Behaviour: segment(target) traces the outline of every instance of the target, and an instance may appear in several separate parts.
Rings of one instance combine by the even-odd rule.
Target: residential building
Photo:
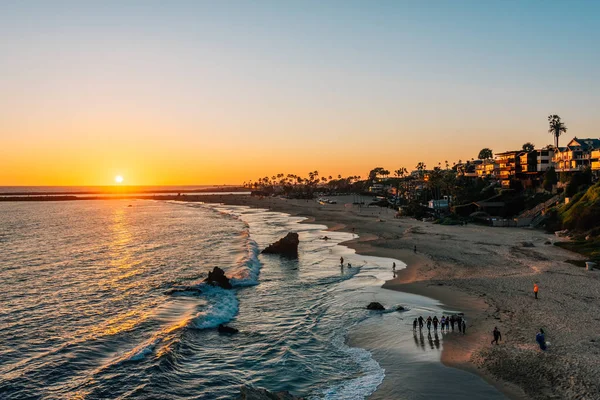
[[[498,166],[495,170],[495,175],[500,181],[503,188],[510,188],[510,181],[516,178],[519,171],[520,173],[520,159],[519,155],[522,151],[509,151],[507,152],[499,153],[495,155],[495,162]]]
[[[600,149],[596,149],[591,152],[591,166],[592,170],[596,171],[600,171]]]
[[[554,165],[552,160],[554,155],[554,150],[550,148],[546,148],[542,149],[534,150],[536,153],[537,172],[544,172]]]
[[[566,147],[559,147],[555,149],[553,159],[555,165],[556,171],[563,172],[572,172],[579,171],[587,167],[592,165],[592,151],[600,149],[600,139],[586,138],[588,139],[579,139],[575,137],[568,143]]]
[[[537,170],[537,152],[538,151],[534,150],[529,152],[524,151],[518,154],[519,160],[519,164],[517,172],[520,178],[524,178],[528,175],[536,175],[538,171]]]
[[[495,175],[495,170],[499,168],[498,164],[492,159],[485,159],[487,160],[482,160],[482,162],[476,165],[476,172],[477,176],[481,178],[490,177],[494,177]]]

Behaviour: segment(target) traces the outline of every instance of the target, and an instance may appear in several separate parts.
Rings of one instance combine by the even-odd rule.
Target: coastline
[[[236,195],[217,195],[204,198],[203,202],[239,205],[269,209],[307,218],[306,222],[315,222],[326,225],[332,230],[342,230],[358,234],[360,238],[340,244],[354,249],[358,254],[400,259],[408,265],[396,278],[385,283],[383,288],[421,295],[438,300],[442,305],[466,311],[468,320],[468,335],[445,341],[442,356],[444,365],[477,374],[510,398],[593,398],[599,385],[592,380],[599,368],[600,340],[596,332],[600,329],[600,319],[592,319],[599,307],[588,302],[593,298],[600,298],[599,277],[565,262],[582,257],[550,244],[554,237],[538,231],[518,228],[494,228],[471,225],[467,227],[435,225],[406,218],[395,219],[392,210],[363,207],[359,210],[350,204],[320,205],[313,201],[266,198],[262,199]],[[551,351],[541,353],[533,340],[538,327],[544,327],[552,344]],[[504,336],[500,346],[489,346],[490,333],[494,326],[499,326]],[[534,300],[530,290],[534,281],[541,284],[541,301]],[[418,248],[416,256],[412,251],[414,244]]]

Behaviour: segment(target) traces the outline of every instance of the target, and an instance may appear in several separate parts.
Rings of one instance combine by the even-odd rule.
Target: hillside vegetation
[[[600,261],[600,182],[599,182],[574,196],[570,202],[557,210],[557,216],[562,228],[571,230],[573,233],[573,241],[567,242],[557,243],[560,247],[583,254],[595,261]]]

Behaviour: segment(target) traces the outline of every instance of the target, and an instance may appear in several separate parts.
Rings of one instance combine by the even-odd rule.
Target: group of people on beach
[[[546,341],[544,329],[540,328],[538,333],[536,335],[535,340],[539,346],[542,351],[546,351],[550,343]],[[497,346],[502,339],[502,334],[496,326],[492,332],[493,339],[490,344],[496,344]],[[535,281],[533,287],[533,291],[535,300],[538,300],[539,286]]]
[[[413,322],[413,331],[416,331],[418,325],[419,330],[422,330],[425,323],[429,332],[430,332],[433,324],[434,331],[437,331],[439,325],[441,331],[454,332],[456,326],[458,331],[464,334],[466,333],[466,320],[463,316],[459,315],[452,315],[446,316],[442,315],[441,319],[438,319],[436,315],[432,318],[430,315],[426,320],[420,315],[419,318],[415,318]]]

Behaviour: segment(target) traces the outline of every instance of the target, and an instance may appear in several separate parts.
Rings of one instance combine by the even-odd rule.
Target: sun
[[[118,184],[122,183],[124,180],[122,176],[121,175],[117,175],[115,178],[115,182]]]

